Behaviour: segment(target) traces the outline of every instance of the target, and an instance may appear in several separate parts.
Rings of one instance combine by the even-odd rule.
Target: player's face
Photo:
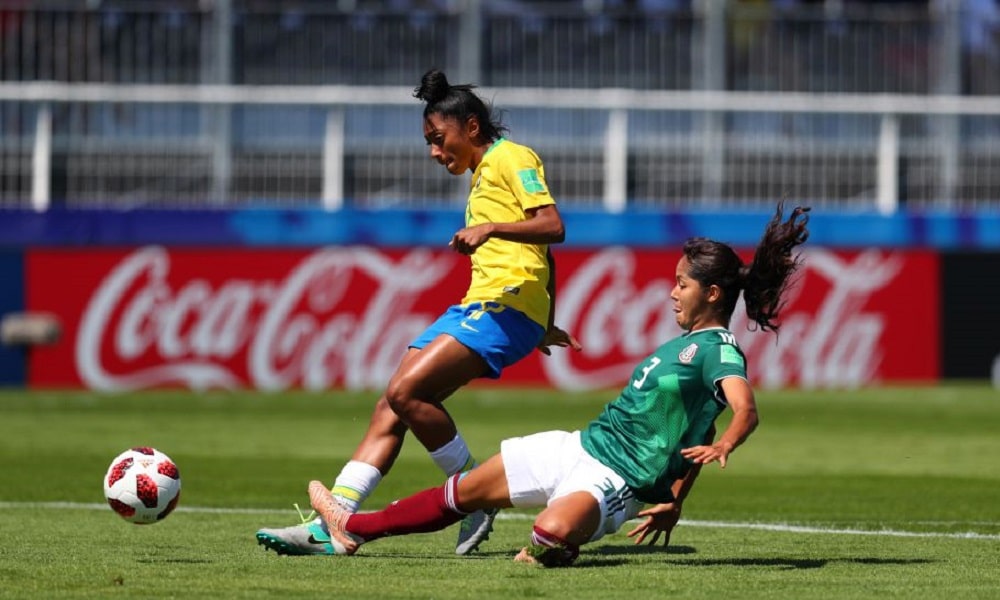
[[[676,283],[671,292],[676,321],[681,328],[687,331],[700,327],[707,320],[709,305],[706,299],[705,290],[701,284],[690,276],[690,263],[686,257],[682,257],[676,267],[675,279]]]
[[[475,133],[469,125],[472,121],[463,123],[453,118],[445,118],[438,114],[431,114],[425,118],[423,127],[425,140],[430,147],[431,158],[441,164],[453,175],[460,175],[477,166],[474,162],[476,154]]]

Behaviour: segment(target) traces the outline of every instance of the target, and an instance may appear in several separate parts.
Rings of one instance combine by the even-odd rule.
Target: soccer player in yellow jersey
[[[423,131],[432,158],[454,175],[472,174],[464,227],[455,233],[448,246],[471,259],[471,285],[461,302],[451,307],[411,343],[382,397],[378,400],[366,434],[332,486],[333,497],[349,512],[355,512],[391,467],[402,446],[405,432],[409,429],[426,448],[435,462],[448,476],[469,470],[476,462],[442,402],[456,390],[478,377],[498,378],[504,368],[517,362],[536,348],[548,355],[550,346],[581,348],[574,338],[553,324],[554,300],[554,264],[547,245],[564,241],[564,224],[546,184],[543,165],[532,149],[503,138],[503,127],[469,85],[450,85],[442,71],[427,71],[413,95],[424,102]],[[258,542],[282,554],[335,554],[325,522],[319,519],[297,526],[257,531]],[[496,511],[477,511],[463,518],[455,553],[469,554],[488,537]]]

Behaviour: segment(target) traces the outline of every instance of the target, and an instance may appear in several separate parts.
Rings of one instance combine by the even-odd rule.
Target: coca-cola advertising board
[[[31,387],[78,387],[122,391],[157,387],[291,389],[376,389],[384,387],[408,344],[449,305],[460,301],[469,282],[468,258],[445,250],[421,248],[393,250],[359,246],[293,250],[146,247],[123,249],[36,249],[26,252],[26,308],[54,313],[62,320],[65,334],[57,345],[33,349],[28,376]],[[835,251],[813,248],[804,252],[805,263],[787,297],[780,335],[750,330],[741,303],[731,325],[748,357],[751,378],[759,387],[852,387],[894,381],[930,381],[938,378],[938,256],[932,252],[875,250]],[[679,252],[610,247],[601,249],[556,249],[558,284],[556,322],[579,338],[585,348],[580,353],[557,348],[549,358],[536,352],[504,373],[500,383],[553,386],[562,389],[616,388],[626,381],[634,365],[659,344],[679,334],[669,297]]]

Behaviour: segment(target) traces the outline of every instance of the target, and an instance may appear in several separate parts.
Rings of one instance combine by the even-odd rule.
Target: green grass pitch
[[[622,532],[585,547],[575,568],[550,570],[511,562],[530,532],[531,512],[504,511],[489,542],[473,557],[453,556],[454,528],[435,534],[387,539],[366,545],[356,557],[280,557],[255,544],[255,529],[298,522],[292,503],[308,505],[304,486],[312,477],[331,481],[363,433],[375,394],[216,392],[202,394],[164,391],[111,395],[77,392],[0,391],[0,598],[226,598],[230,597],[415,598],[832,598],[1000,598],[1000,392],[980,385],[832,391],[759,391],[761,427],[722,471],[716,464],[704,470],[668,548],[635,547]],[[578,394],[474,386],[457,394],[448,404],[478,458],[494,454],[502,438],[556,428],[576,429],[591,419],[614,392]],[[111,458],[135,445],[152,445],[172,456],[184,478],[180,508],[161,524],[140,527],[121,520],[104,504],[101,480]],[[394,469],[366,505],[371,509],[444,480],[417,443],[410,439]]]

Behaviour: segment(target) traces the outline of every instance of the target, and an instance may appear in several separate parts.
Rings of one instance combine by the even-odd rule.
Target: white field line
[[[679,523],[690,526],[713,528],[726,528],[749,529],[793,533],[856,535],[919,538],[944,538],[967,539],[1000,540],[1000,534],[986,534],[974,532],[925,532],[903,531],[890,529],[868,530],[849,528],[826,528],[785,524],[751,523],[724,522],[714,521],[687,521],[682,519]]]
[[[833,528],[795,525],[778,523],[706,521],[682,519],[678,524],[689,527],[740,529],[792,533],[851,535],[915,538],[939,538],[993,540],[1000,540],[1000,534],[989,534],[974,532],[939,532],[905,531],[890,529],[868,530],[849,528]],[[109,510],[106,504],[99,503],[51,502],[16,502],[0,501],[0,510],[13,509],[62,509],[85,510]],[[184,512],[208,514],[248,514],[293,516],[291,510],[284,509],[235,508],[198,507],[179,506],[176,512]],[[524,521],[534,519],[534,515],[521,513],[501,512],[497,518],[501,520],[513,520]],[[942,525],[970,525],[965,522],[935,522]],[[1000,523],[975,522],[979,525],[996,526]]]

